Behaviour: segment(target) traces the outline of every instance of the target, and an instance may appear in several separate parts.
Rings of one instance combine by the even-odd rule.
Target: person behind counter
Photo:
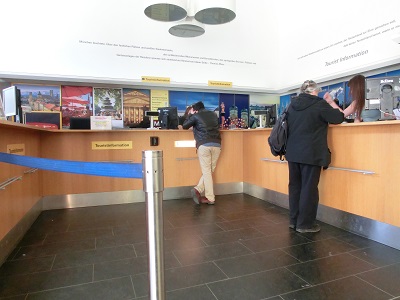
[[[192,106],[188,106],[185,111],[184,115],[179,117],[179,122],[178,129],[183,129],[182,125],[183,125],[184,122],[188,117],[190,110],[191,112]]]
[[[183,124],[183,129],[188,129],[193,127],[193,132],[196,143],[197,152],[200,164],[202,175],[197,185],[191,191],[193,199],[196,204],[206,203],[211,205],[215,203],[215,196],[213,186],[213,179],[212,174],[214,171],[221,152],[221,137],[219,127],[218,116],[212,111],[205,109],[204,103],[200,101],[192,105],[188,117]],[[205,197],[200,196],[204,192]]]
[[[332,108],[328,103],[318,96],[320,89],[316,83],[311,80],[306,80],[301,87],[299,95],[291,100],[288,112],[288,138],[285,158],[288,162],[289,174],[289,203],[290,223],[289,228],[293,229],[300,233],[315,232],[321,231],[319,225],[315,223],[319,201],[319,195],[318,186],[322,167],[327,168],[331,161],[331,154],[327,144],[328,124],[340,124],[344,119],[343,113],[338,109]]]
[[[380,116],[380,110],[376,109],[364,110],[365,104],[365,76],[358,74],[351,78],[348,83],[349,91],[350,95],[353,100],[349,106],[343,110],[337,105],[331,95],[328,93],[324,95],[324,99],[334,108],[337,108],[343,112],[345,118],[351,115],[355,115],[354,122],[359,122],[364,121],[366,122],[371,121],[375,121],[379,120]]]

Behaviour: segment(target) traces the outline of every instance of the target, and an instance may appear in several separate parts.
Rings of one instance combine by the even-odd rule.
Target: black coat
[[[291,102],[288,113],[288,136],[286,153],[285,157],[287,161],[324,167],[328,167],[331,161],[331,154],[327,142],[328,124],[338,124],[344,121],[344,114],[338,109],[333,108],[323,99],[313,95],[303,93],[291,100]]]
[[[188,118],[184,121],[183,125],[183,129],[188,129],[193,126],[193,131],[196,142],[196,148],[203,144],[212,142],[221,144],[221,138],[219,128],[218,116],[213,112],[205,109],[200,109],[197,113],[188,116]]]

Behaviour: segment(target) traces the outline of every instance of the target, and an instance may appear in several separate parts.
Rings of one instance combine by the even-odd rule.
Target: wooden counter
[[[400,121],[381,121],[349,124],[331,125],[328,132],[328,144],[332,154],[331,168],[322,172],[319,188],[320,192],[320,203],[329,207],[396,226],[400,228],[400,202],[397,197],[400,193],[400,186],[397,182],[399,175],[400,157],[397,153],[400,149]],[[261,159],[277,160],[277,158],[271,155],[267,142],[268,133],[255,131],[249,134],[244,134],[243,143],[243,151],[245,155],[243,161],[243,181],[288,195],[288,168],[286,163],[281,163]],[[363,173],[362,171],[373,172],[372,176]]]
[[[164,188],[196,185],[201,175],[200,168],[195,148],[175,148],[175,141],[193,140],[193,132],[184,130],[136,130],[91,131],[81,132],[83,131],[67,130],[42,133],[41,142],[42,156],[48,158],[83,161],[132,161],[136,163],[142,163],[142,150],[162,150],[164,162]],[[129,179],[89,176],[43,171],[43,194],[47,196],[52,195],[76,194],[111,191],[142,190],[142,179]],[[241,160],[243,156],[242,141],[243,137],[242,132],[223,132],[222,153],[215,174],[215,183],[242,182],[243,164]],[[92,150],[92,144],[96,141],[105,141],[109,142],[118,141],[133,141],[133,149],[125,150]],[[150,146],[150,139],[153,135],[159,138],[159,146]],[[230,172],[223,166],[229,166]],[[58,184],[50,184],[55,181]]]
[[[9,185],[4,189],[0,189],[0,241],[17,223],[21,221],[31,208],[41,199],[42,195],[40,172],[24,174],[30,168],[10,164],[0,163],[0,184],[10,178],[17,177],[21,177],[21,179],[16,181]],[[25,144],[25,155],[31,156],[40,157],[41,153],[40,148],[40,131],[33,128],[28,128],[23,125],[4,121],[0,121],[0,152],[7,152],[7,145],[12,144]]]
[[[331,167],[349,169],[345,170],[330,169],[323,171],[320,184],[320,203],[333,208],[396,226],[400,227],[400,202],[398,198],[400,186],[396,181],[398,177],[399,157],[396,153],[400,147],[400,121],[385,121],[372,123],[344,124],[330,126],[328,140],[332,155]],[[89,161],[126,161],[141,162],[143,150],[163,150],[164,164],[164,184],[166,188],[173,187],[192,186],[196,184],[200,176],[200,169],[195,148],[176,148],[174,142],[180,140],[194,140],[192,131],[176,130],[144,130],[80,131],[70,130],[50,131],[4,121],[0,121],[0,152],[6,152],[7,144],[25,144],[25,155],[66,160]],[[140,179],[127,179],[79,175],[46,171],[39,171],[32,174],[23,175],[22,180],[14,183],[4,190],[0,190],[0,241],[41,198],[47,196],[135,190],[142,190],[142,183]],[[234,183],[246,183],[287,195],[288,178],[287,163],[276,163],[277,158],[270,154],[267,139],[271,129],[256,129],[252,130],[222,130],[222,152],[215,174],[215,184]],[[133,141],[133,150],[92,150],[91,141]],[[0,163],[0,183],[13,176],[21,175],[27,168]],[[150,136],[159,136],[159,146],[154,147],[150,146]],[[373,175],[362,174],[362,170],[374,172]]]

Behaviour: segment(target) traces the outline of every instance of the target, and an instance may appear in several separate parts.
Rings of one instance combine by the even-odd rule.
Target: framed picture
[[[23,113],[35,111],[54,112],[60,112],[61,108],[61,99],[60,86],[50,85],[36,85],[20,84],[16,83],[15,86],[20,90],[21,96],[21,104]]]
[[[59,112],[26,112],[24,115],[24,124],[34,126],[47,129],[60,129],[61,127],[61,113]]]
[[[123,128],[122,111],[123,110],[122,103],[122,89],[102,88],[93,88],[94,100],[94,116],[111,116],[112,126],[116,128]]]
[[[150,111],[150,90],[123,88],[123,109],[124,127],[134,123],[138,123],[142,121],[145,115],[145,111]]]
[[[343,109],[347,106],[345,103],[345,87],[344,82],[336,84],[332,85],[329,85],[329,87],[327,91],[332,97],[338,106],[342,108]]]
[[[87,118],[93,115],[93,87],[85,86],[61,86],[61,103],[62,111],[61,109],[62,117],[62,127],[70,127],[70,117],[78,117]]]

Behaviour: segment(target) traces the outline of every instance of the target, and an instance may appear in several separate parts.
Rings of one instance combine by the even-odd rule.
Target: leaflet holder
[[[387,120],[396,119],[396,116],[394,114],[394,110],[399,108],[400,98],[400,77],[384,77],[380,78],[366,78],[366,85],[365,110],[378,109],[381,113],[380,120]]]
[[[146,129],[159,129],[154,127],[154,117],[158,117],[158,111],[145,111],[145,116],[151,117],[150,118],[150,127]]]
[[[259,127],[257,127],[258,129],[263,128],[265,128],[265,125],[263,123],[263,116],[267,116],[268,114],[268,110],[254,110],[253,112],[255,116],[260,116],[258,117],[259,123]]]

